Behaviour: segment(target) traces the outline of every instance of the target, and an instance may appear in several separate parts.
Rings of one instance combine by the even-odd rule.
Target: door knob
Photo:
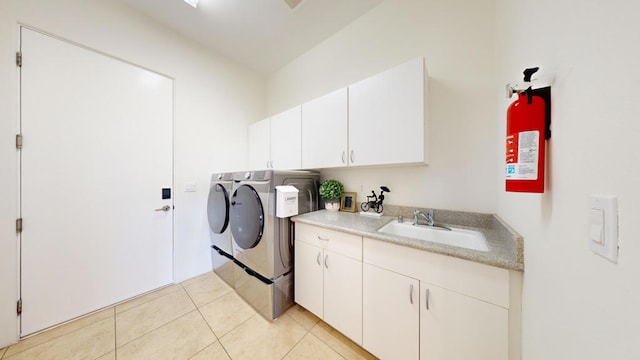
[[[170,210],[171,207],[168,205],[166,205],[160,208],[154,210],[156,211],[165,211],[165,212]]]

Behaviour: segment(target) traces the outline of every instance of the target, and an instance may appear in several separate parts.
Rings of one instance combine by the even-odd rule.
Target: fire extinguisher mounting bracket
[[[531,76],[540,69],[538,68],[540,67],[536,67],[532,68],[529,68],[525,69],[523,73],[524,75],[524,81],[527,82],[531,82]]]
[[[545,139],[548,140],[551,138],[551,127],[550,129],[551,121],[551,87],[545,87],[537,89],[528,89],[527,91],[530,96],[537,96],[543,99],[545,103]]]
[[[528,68],[523,71],[524,76],[523,81],[529,85],[526,89],[518,88],[517,85],[513,86],[510,84],[506,84],[506,92],[507,98],[511,98],[514,93],[525,93],[528,99],[528,103],[531,104],[533,96],[537,96],[543,99],[545,104],[545,139],[548,140],[551,138],[551,131],[550,127],[551,123],[551,87],[549,86],[541,88],[533,89],[531,85],[531,78],[539,69],[539,67],[535,67],[531,68]]]

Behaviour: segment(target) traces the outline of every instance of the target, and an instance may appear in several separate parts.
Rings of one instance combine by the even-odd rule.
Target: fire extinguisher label
[[[537,131],[527,131],[514,134],[508,135],[506,139],[506,179],[519,180],[537,180],[538,174],[538,156],[539,150],[538,146],[540,133]]]

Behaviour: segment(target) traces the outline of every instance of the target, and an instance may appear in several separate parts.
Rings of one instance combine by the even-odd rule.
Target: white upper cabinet
[[[280,169],[284,170],[297,169],[301,168],[301,106],[297,106],[293,108],[256,123],[249,126],[249,165],[251,170],[272,169]]]
[[[329,168],[351,166],[368,166],[406,164],[426,164],[428,159],[427,123],[426,119],[427,73],[423,57],[419,57],[342,89],[337,90],[267,119],[268,126],[260,122],[249,126],[249,163],[252,170],[267,169]]]
[[[427,163],[426,125],[425,118],[426,91],[428,87],[424,58],[420,57],[349,86],[348,128],[349,138],[349,157],[351,166],[382,165],[420,163]]]
[[[302,105],[302,168],[326,168],[347,166],[348,126],[347,118],[348,112],[347,107],[347,88],[343,88],[310,101]]]
[[[271,117],[271,152],[272,168],[277,169],[297,169],[301,168],[301,105],[278,114]]]
[[[260,170],[269,168],[271,159],[270,150],[270,141],[271,137],[270,124],[270,119],[268,118],[250,125],[248,131],[248,142],[249,164],[249,168],[252,170]]]

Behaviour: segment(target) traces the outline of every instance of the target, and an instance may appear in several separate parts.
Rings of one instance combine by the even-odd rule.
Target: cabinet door
[[[331,251],[325,250],[324,267],[324,321],[326,322],[358,344],[362,345],[362,262]]]
[[[347,118],[348,114],[347,105],[347,88],[343,88],[308,102],[302,105],[302,168],[325,168],[347,166],[347,135],[348,127]]]
[[[356,166],[410,163],[426,163],[425,100],[426,77],[423,58],[418,58],[349,86],[349,131],[350,165]]]
[[[426,283],[421,282],[420,331],[420,360],[465,360],[469,359],[486,360],[508,360],[508,310],[504,308]]]
[[[363,263],[363,347],[381,359],[418,359],[419,353],[419,281],[369,264]]]
[[[271,153],[272,167],[275,169],[301,169],[301,105],[271,117]]]
[[[319,317],[323,318],[323,252],[321,248],[302,242],[296,240],[294,253],[295,265],[294,282],[295,302],[302,306]]]
[[[249,166],[250,170],[261,170],[270,168],[270,139],[271,135],[270,126],[270,119],[266,119],[250,125],[248,129],[248,146]]]

